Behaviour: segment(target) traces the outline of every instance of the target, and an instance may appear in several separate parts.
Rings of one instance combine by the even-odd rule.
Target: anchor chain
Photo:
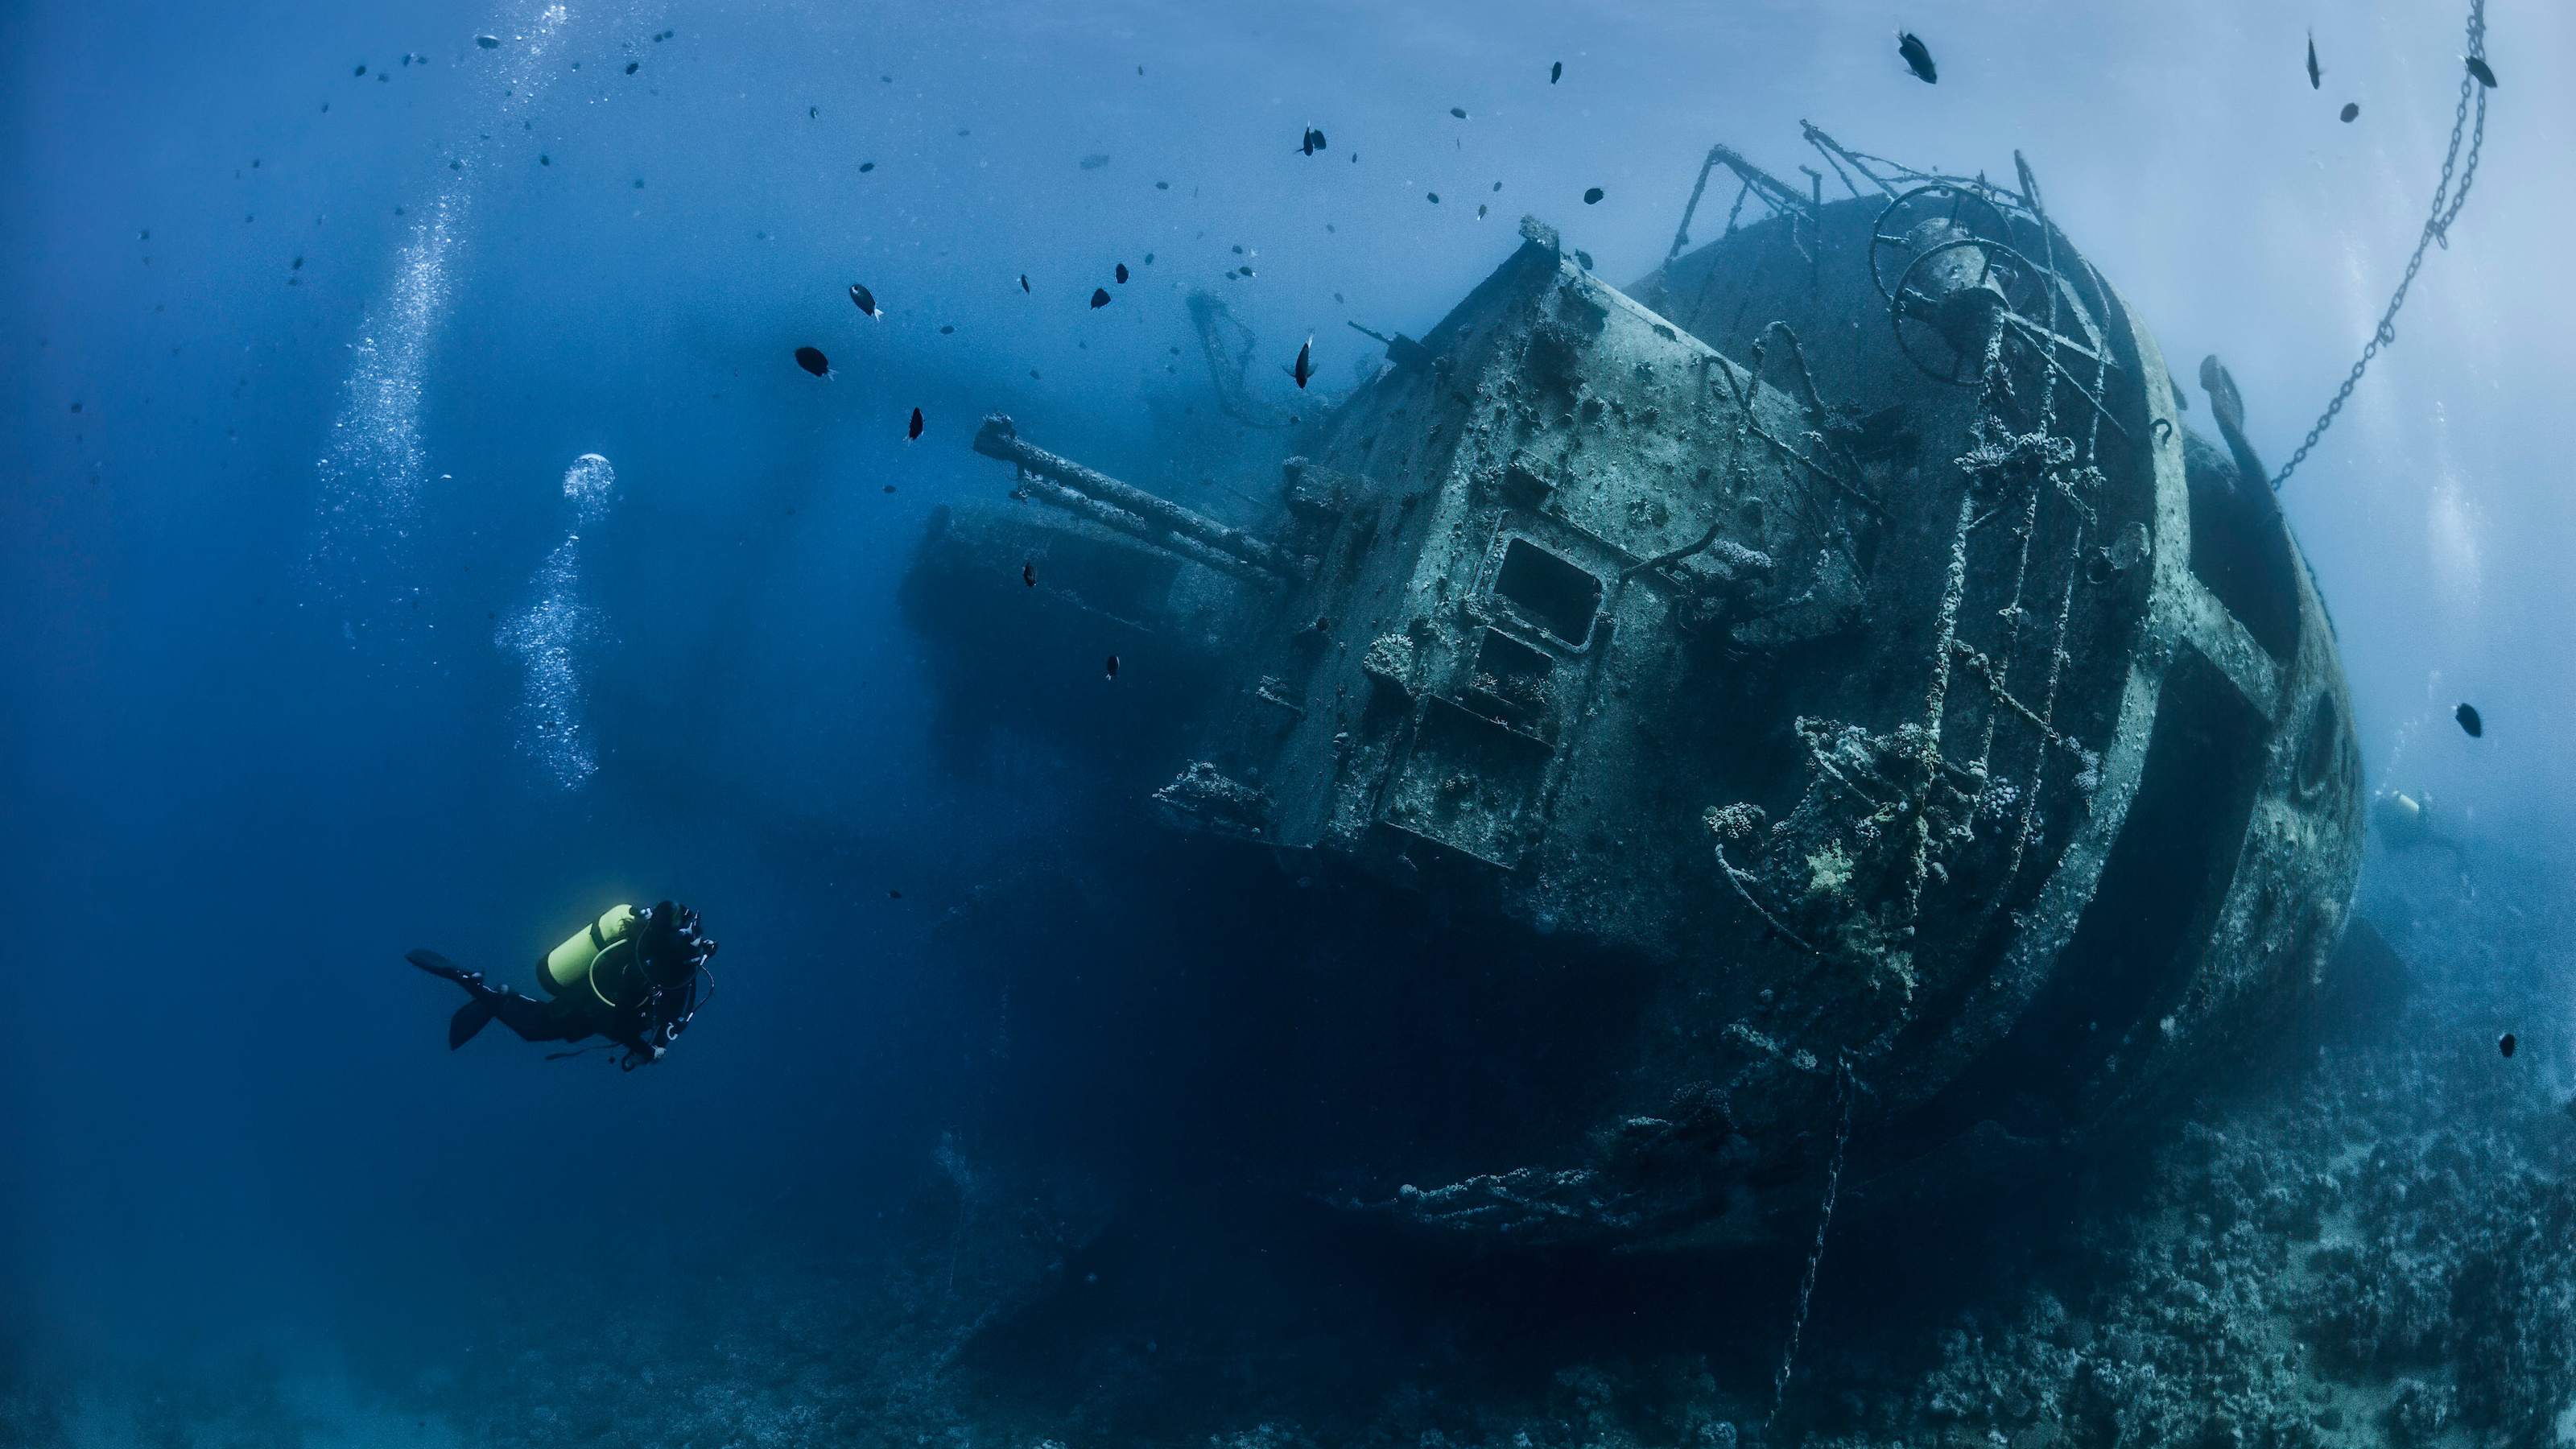
[[[2270,482],[2276,492],[2296,470],[2332,424],[2379,351],[2396,340],[2393,325],[2431,245],[2439,241],[2447,251],[2447,232],[2465,204],[2479,161],[2487,109],[2486,89],[2464,66],[2454,126],[2427,222],[2379,325],[2329,404],[2295,452]],[[2467,28],[2467,57],[2484,59],[2483,0],[2472,0]],[[2451,188],[2464,130],[2468,130],[2472,91],[2475,95],[2476,118],[2465,166],[2459,168],[2456,194]]]

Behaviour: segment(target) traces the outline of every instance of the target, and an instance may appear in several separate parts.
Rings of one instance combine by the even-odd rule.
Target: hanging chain
[[[1816,1236],[1805,1264],[1796,1306],[1780,1365],[1775,1375],[1772,1402],[1763,1422],[1763,1440],[1767,1445],[1771,1428],[1783,1405],[1813,1293],[1833,1213],[1851,1124],[1853,1081],[1847,1052],[1837,1063],[1838,1094],[1841,1099],[1840,1124],[1827,1175]]]
[[[2479,160],[2487,109],[2485,87],[2464,65],[2454,127],[2427,223],[2380,322],[2346,379],[2294,454],[2270,482],[2275,491],[2297,469],[2337,417],[2377,353],[2396,339],[2393,325],[2431,245],[2438,242],[2447,250],[2447,232],[2466,202]],[[2467,58],[2484,59],[2483,0],[2472,0],[2467,27]],[[2465,165],[2459,168],[2457,193],[2451,189],[2464,131],[2469,131],[2469,147]],[[2468,119],[2473,91],[2475,95],[2475,127],[2471,132]]]

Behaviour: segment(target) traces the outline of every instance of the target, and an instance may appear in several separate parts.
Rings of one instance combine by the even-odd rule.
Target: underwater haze
[[[1244,1013],[1330,984],[1233,982],[1283,912],[1271,863],[1189,865],[1144,803],[1182,764],[1150,660],[1033,670],[959,651],[901,598],[925,535],[1019,482],[969,445],[988,412],[1055,452],[1229,520],[1273,505],[1283,434],[1238,425],[1230,406],[1313,413],[1379,376],[1391,336],[1422,337],[1521,248],[1526,214],[1618,288],[1665,263],[1711,143],[1847,198],[1800,123],[1912,168],[2009,184],[2026,157],[2056,223],[2153,331],[2206,434],[2197,359],[2224,358],[2253,449],[2278,470],[2347,375],[2421,239],[2460,101],[2465,5],[2433,3],[1454,4],[25,4],[0,14],[0,800],[7,1009],[0,1011],[0,1444],[57,1447],[1289,1445],[2576,1445],[2576,680],[2576,500],[2567,465],[2576,20],[2563,5],[2490,0],[2476,181],[2350,401],[2278,495],[2341,647],[2366,790],[2424,806],[2437,838],[2373,831],[2353,906],[2403,961],[2362,1021],[2251,1044],[2164,1117],[1930,1224],[1837,1226],[1828,1250],[1577,1256],[1530,1266],[1348,1230],[1260,1155],[1339,1121],[1245,1122],[1216,1086],[1297,1031]],[[610,905],[673,900],[704,913],[715,992],[660,1063],[489,1031],[451,1051],[457,988],[404,962],[421,947],[507,982]],[[1190,298],[1218,297],[1249,366],[1212,373]],[[1721,238],[1738,188],[1721,169],[1690,224],[1693,247]],[[958,689],[1061,730],[961,724]],[[1448,949],[1433,911],[1385,959]],[[1406,1093],[1410,1069],[1353,1057],[1349,1073]],[[1908,73],[1899,24],[1938,60],[1936,85]]]

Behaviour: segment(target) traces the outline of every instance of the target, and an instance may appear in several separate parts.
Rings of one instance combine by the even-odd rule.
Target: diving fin
[[[495,1009],[489,997],[479,997],[459,1007],[451,1019],[448,1035],[451,1050],[458,1049],[481,1031],[495,1017]]]
[[[438,953],[424,949],[416,949],[407,953],[406,958],[410,963],[425,971],[452,981],[461,981],[468,973]]]

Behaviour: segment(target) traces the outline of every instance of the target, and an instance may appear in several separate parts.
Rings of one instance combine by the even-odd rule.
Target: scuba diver
[[[466,971],[432,950],[412,950],[406,958],[420,969],[461,985],[472,998],[455,1012],[448,1029],[451,1050],[461,1047],[496,1017],[525,1040],[575,1042],[597,1035],[626,1048],[623,1069],[658,1061],[712,993],[712,977],[705,965],[719,945],[699,932],[697,913],[665,901],[640,911],[618,904],[549,952],[537,963],[536,976],[551,1000],[486,985],[482,973]]]
[[[2371,798],[2370,817],[2389,850],[2400,852],[2427,845],[2444,847],[2456,852],[2460,851],[2460,843],[2437,827],[2432,798],[2428,795],[2418,798],[2384,788]]]

